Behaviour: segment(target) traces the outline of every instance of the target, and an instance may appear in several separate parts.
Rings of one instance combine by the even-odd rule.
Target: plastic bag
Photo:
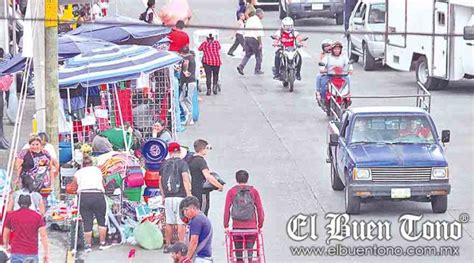
[[[155,225],[149,221],[145,221],[137,226],[134,231],[135,239],[139,245],[145,249],[150,250],[154,250],[161,249],[163,245],[163,236],[161,230]]]
[[[159,15],[160,18],[163,23],[168,26],[174,26],[178,20],[183,20],[187,25],[191,18],[192,14],[190,7],[187,0],[171,0],[160,10]]]

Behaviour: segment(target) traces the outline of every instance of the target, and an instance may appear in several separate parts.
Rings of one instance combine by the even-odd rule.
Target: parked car
[[[349,31],[354,33],[349,35],[350,39],[350,45],[349,49],[351,60],[358,61],[360,56],[362,57],[364,70],[369,71],[375,69],[376,63],[383,60],[384,56],[384,35],[368,33],[364,34],[358,34],[358,32],[385,32],[385,19],[386,11],[385,0],[360,0],[357,4],[352,13],[349,22]]]
[[[344,21],[344,17],[343,13],[344,9],[344,0],[280,0],[279,7],[279,12],[280,20],[287,16],[291,17],[295,20],[301,18],[313,18],[317,17],[332,18],[336,18],[336,25],[342,25]]]

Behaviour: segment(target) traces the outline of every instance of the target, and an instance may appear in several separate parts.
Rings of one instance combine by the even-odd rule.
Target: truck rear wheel
[[[447,209],[447,196],[445,195],[441,195],[439,196],[431,196],[431,201],[432,209],[433,213],[445,213]]]
[[[360,212],[360,197],[356,196],[352,196],[349,192],[349,187],[346,186],[345,189],[345,210],[347,214],[359,214]]]
[[[434,78],[429,75],[429,72],[428,65],[426,57],[422,56],[416,61],[415,66],[416,75],[416,79],[425,86],[427,90],[436,90],[440,89],[442,85],[439,85],[439,79]]]
[[[335,160],[331,160],[330,168],[331,172],[331,183],[332,189],[336,191],[340,191],[344,189],[344,186],[341,180],[338,175],[333,163],[334,161]]]

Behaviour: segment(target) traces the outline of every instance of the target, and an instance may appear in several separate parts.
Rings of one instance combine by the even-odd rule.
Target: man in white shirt
[[[256,64],[254,73],[257,75],[260,75],[264,73],[261,69],[262,59],[262,39],[264,35],[263,26],[261,22],[263,18],[264,13],[262,9],[258,8],[255,13],[255,15],[249,18],[246,23],[246,28],[252,30],[247,30],[244,32],[245,44],[245,55],[241,63],[237,68],[238,74],[244,75],[243,71],[245,66],[254,54],[256,59]]]

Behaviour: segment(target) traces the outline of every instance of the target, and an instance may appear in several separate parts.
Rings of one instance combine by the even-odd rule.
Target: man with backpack
[[[184,242],[186,229],[179,215],[179,207],[182,200],[186,197],[191,195],[191,185],[189,175],[189,169],[187,163],[180,158],[181,150],[181,146],[175,142],[171,142],[168,146],[168,151],[171,158],[167,159],[162,165],[160,169],[161,180],[160,181],[160,191],[164,201],[166,222],[165,231],[165,246],[163,252],[165,253],[169,253],[169,247],[170,247],[173,234],[173,229],[177,226],[178,234],[178,238],[180,242]]]
[[[236,171],[236,177],[237,185],[230,189],[227,193],[224,210],[224,228],[229,232],[229,221],[232,217],[232,230],[256,229],[260,229],[263,227],[264,217],[264,212],[259,193],[253,186],[246,184],[248,183],[249,175],[247,171],[243,170]],[[244,262],[243,255],[243,250],[247,250],[248,257],[250,262],[252,261],[252,249],[254,246],[256,239],[256,235],[251,235],[239,236],[234,236],[234,240],[236,251],[236,262]]]

